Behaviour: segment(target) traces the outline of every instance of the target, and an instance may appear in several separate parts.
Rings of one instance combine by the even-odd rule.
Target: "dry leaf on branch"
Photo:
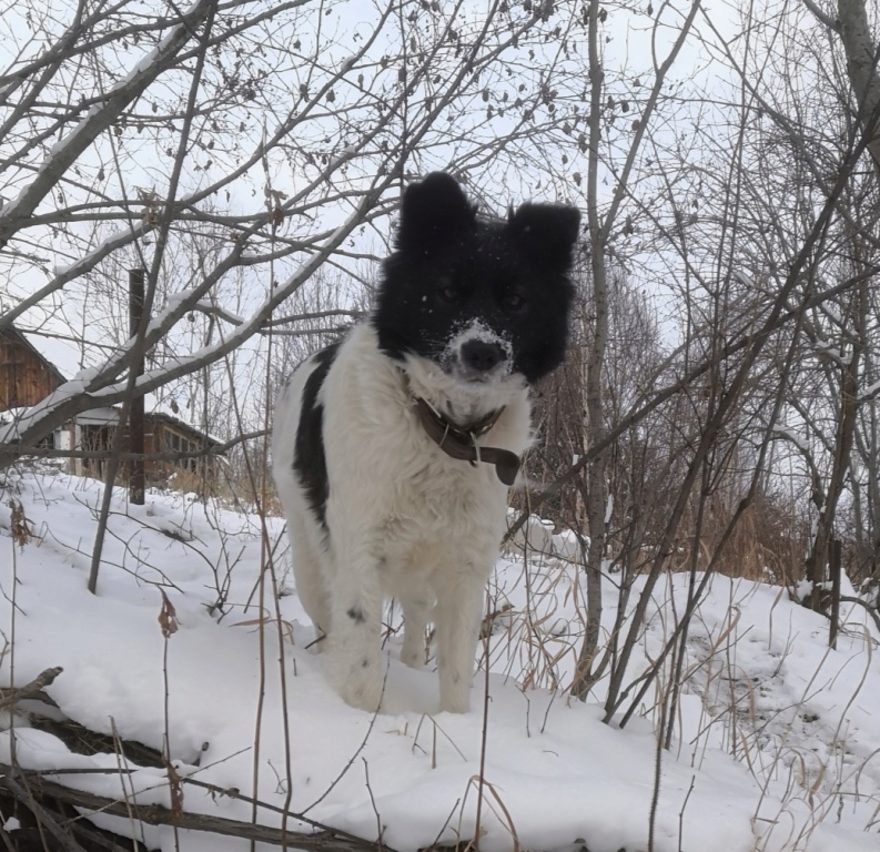
[[[26,517],[21,503],[14,500],[10,502],[11,514],[11,532],[13,540],[23,550],[25,546],[33,536],[30,527],[30,523]]]
[[[173,635],[178,630],[179,624],[176,615],[176,611],[163,589],[159,591],[162,596],[162,607],[158,619],[159,624],[163,635],[166,639]]]

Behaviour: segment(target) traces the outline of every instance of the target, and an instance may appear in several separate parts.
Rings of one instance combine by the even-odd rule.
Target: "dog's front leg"
[[[483,574],[475,570],[456,572],[439,592],[435,614],[441,709],[453,712],[467,712],[469,708],[469,697],[482,612],[483,592],[486,580]]]
[[[347,542],[336,548],[336,572],[331,592],[332,612],[328,652],[331,681],[344,700],[352,706],[371,711],[377,710],[380,706],[384,683],[384,673],[381,663],[380,640],[381,608],[382,600],[378,571],[379,561],[365,544]]]

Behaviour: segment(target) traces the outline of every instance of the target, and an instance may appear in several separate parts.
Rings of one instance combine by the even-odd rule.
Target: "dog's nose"
[[[506,358],[506,354],[502,346],[496,342],[488,342],[480,340],[469,340],[461,346],[461,360],[465,367],[476,372],[488,372]]]

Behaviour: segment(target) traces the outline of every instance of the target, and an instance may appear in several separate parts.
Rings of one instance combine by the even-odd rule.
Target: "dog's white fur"
[[[374,329],[366,323],[353,329],[340,346],[317,399],[323,406],[324,442],[329,488],[325,532],[318,523],[292,467],[292,448],[299,420],[304,385],[317,363],[309,359],[294,372],[277,404],[273,434],[273,474],[287,517],[296,587],[304,607],[318,628],[327,633],[329,676],[347,703],[370,711],[380,708],[384,679],[379,636],[383,596],[396,597],[406,618],[401,660],[414,667],[424,664],[427,622],[435,623],[442,710],[466,712],[481,621],[484,590],[505,526],[507,488],[498,479],[494,466],[451,459],[425,434],[413,403],[417,394],[460,423],[504,407],[500,418],[478,443],[523,453],[530,438],[530,407],[524,379],[502,363],[485,382],[467,382],[427,359],[410,355],[401,364],[380,351]],[[461,329],[458,341],[471,340],[480,329]]]

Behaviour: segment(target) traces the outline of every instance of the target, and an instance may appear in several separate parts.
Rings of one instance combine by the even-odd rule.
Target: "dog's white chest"
[[[408,477],[403,470],[383,520],[383,527],[388,535],[388,542],[405,541],[409,543],[418,540],[440,544],[448,548],[454,548],[475,537],[482,539],[493,537],[504,511],[506,489],[493,481],[494,469],[490,467],[476,468],[464,461],[449,459],[425,459],[423,469]],[[436,457],[435,448],[429,448],[426,452]]]

